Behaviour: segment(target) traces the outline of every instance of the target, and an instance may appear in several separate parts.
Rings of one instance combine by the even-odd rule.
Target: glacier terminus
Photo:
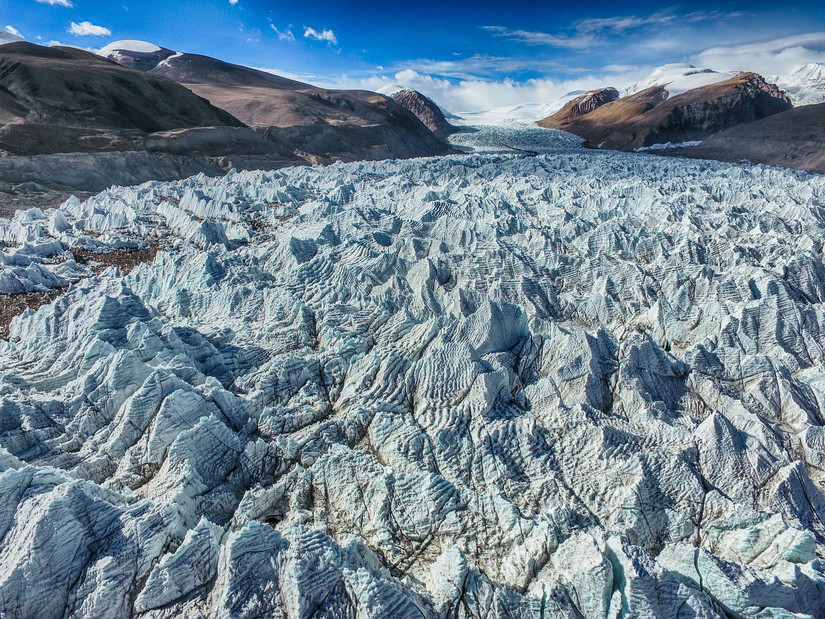
[[[785,169],[582,149],[564,133],[512,127],[458,135],[475,153],[430,158],[298,167],[119,187],[45,211],[30,208],[0,222],[0,293],[49,292],[51,301],[14,317],[0,349],[0,614],[4,619],[225,617],[332,618],[825,618],[825,178]],[[77,254],[156,246],[156,256],[125,274],[113,266],[95,275]]]

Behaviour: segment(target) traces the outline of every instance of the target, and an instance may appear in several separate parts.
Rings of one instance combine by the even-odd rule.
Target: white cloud
[[[290,26],[286,30],[282,31],[277,28],[274,24],[270,23],[270,26],[278,36],[280,40],[294,42],[295,38]]]
[[[72,8],[74,7],[73,3],[69,0],[37,0],[38,3],[47,4],[53,6],[59,6],[67,8]]]
[[[328,29],[324,29],[319,32],[312,28],[304,26],[304,37],[320,41],[326,41],[332,45],[337,45],[338,41],[332,30]]]
[[[465,79],[457,81],[434,76],[412,68],[401,70],[393,74],[384,74],[361,78],[350,78],[346,77],[315,81],[318,85],[330,88],[357,88],[376,91],[392,91],[399,87],[416,89],[432,99],[448,112],[459,114],[476,112],[512,106],[540,107],[557,101],[572,91],[583,91],[612,85],[620,89],[646,76],[650,71],[650,67],[634,68],[614,73],[599,72],[565,80],[533,79],[521,82],[510,79],[496,80],[486,80],[478,78]]]
[[[230,4],[233,6],[237,5],[239,0],[229,0]]]
[[[740,70],[755,71],[767,77],[787,74],[800,65],[813,62],[825,63],[825,32],[814,32],[805,34],[745,45],[712,48],[698,54],[692,60],[693,64],[723,71]]]
[[[10,25],[8,25],[4,27],[6,31],[17,37],[23,38],[23,36],[18,29]]]
[[[84,21],[80,23],[71,22],[68,32],[77,36],[111,36],[111,30],[107,28],[93,24],[88,21]]]
[[[597,39],[590,34],[580,35],[553,34],[544,32],[522,30],[520,29],[511,29],[500,26],[483,26],[482,28],[487,31],[492,33],[496,36],[502,37],[529,45],[538,45],[568,49],[583,49],[594,45],[598,43]]]

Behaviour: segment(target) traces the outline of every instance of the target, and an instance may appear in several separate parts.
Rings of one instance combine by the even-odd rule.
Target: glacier
[[[825,614],[825,369],[825,178],[791,170],[582,149],[561,134],[497,128],[459,137],[487,152],[423,159],[300,167],[109,189],[85,201],[70,199],[58,209],[21,211],[0,223],[0,292],[52,291],[54,301],[15,317],[0,347],[0,611],[2,617],[315,617],[824,618]],[[78,250],[101,252],[157,246],[153,261],[124,274],[114,267],[97,274],[74,259]],[[537,153],[494,152],[500,143]]]

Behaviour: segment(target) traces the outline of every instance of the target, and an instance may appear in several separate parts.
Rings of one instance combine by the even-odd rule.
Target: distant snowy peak
[[[174,51],[148,42],[136,40],[122,40],[111,43],[99,50],[97,54],[124,66],[145,71],[150,70],[169,57],[175,55]]]
[[[584,93],[580,90],[570,92],[559,98],[549,103],[543,102],[530,102],[514,105],[502,106],[488,110],[467,112],[458,112],[458,124],[465,125],[484,125],[505,126],[515,123],[532,123],[555,113],[571,100]]]
[[[783,88],[796,105],[805,105],[819,103],[825,101],[825,64],[819,63],[809,63],[798,67],[789,74],[782,76],[777,76],[772,79],[776,84]]]
[[[116,52],[120,52],[128,54],[149,54],[161,51],[163,48],[148,42],[136,40],[121,40],[110,43],[98,51],[98,55],[106,57],[110,54]]]
[[[666,87],[670,96],[680,94],[692,89],[712,84],[730,79],[735,74],[726,72],[719,72],[705,68],[701,68],[685,63],[673,63],[661,66],[656,69],[646,78],[624,89],[621,94],[627,96],[634,94],[655,86],[662,86]]]

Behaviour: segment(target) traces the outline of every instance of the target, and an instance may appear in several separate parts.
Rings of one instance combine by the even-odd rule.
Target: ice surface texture
[[[0,283],[25,289],[75,282],[52,303],[12,320],[8,342],[0,342],[0,611],[3,617],[525,617],[825,617],[824,407],[825,403],[825,179],[785,170],[572,149],[535,157],[489,154],[286,169],[111,189],[83,203],[70,201],[57,211],[23,213],[0,227],[4,249]],[[151,240],[166,248],[126,277],[114,269],[81,280],[66,247],[116,247]]]

